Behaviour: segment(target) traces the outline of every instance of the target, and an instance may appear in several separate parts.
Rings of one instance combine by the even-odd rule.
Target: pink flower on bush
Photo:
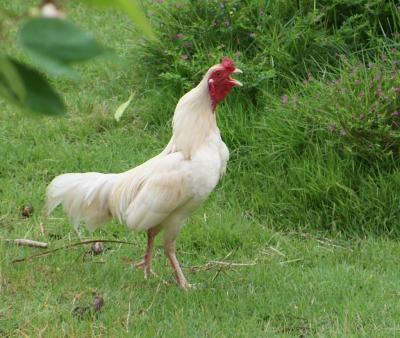
[[[287,105],[289,101],[289,97],[287,95],[283,95],[281,98],[281,100],[282,104]]]
[[[380,97],[382,96],[382,88],[380,87],[378,87],[377,92],[377,96]]]

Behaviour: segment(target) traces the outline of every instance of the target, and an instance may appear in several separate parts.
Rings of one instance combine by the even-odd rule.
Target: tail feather
[[[94,229],[108,221],[111,217],[108,200],[113,186],[118,179],[118,174],[106,174],[91,172],[87,173],[70,173],[57,176],[49,185],[47,189],[47,199],[46,212],[48,216],[58,205],[62,204],[64,209],[76,228],[78,228],[81,221],[84,220],[88,228]]]

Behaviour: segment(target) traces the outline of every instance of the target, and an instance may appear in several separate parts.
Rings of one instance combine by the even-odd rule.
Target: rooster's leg
[[[137,267],[143,268],[144,270],[144,275],[146,279],[147,279],[150,274],[151,270],[152,252],[153,252],[154,244],[154,240],[158,233],[160,232],[161,228],[159,225],[158,227],[152,228],[147,231],[148,238],[147,242],[147,246],[145,252],[143,260],[135,265]]]
[[[174,270],[178,284],[183,288],[186,289],[190,287],[190,286],[185,277],[183,274],[182,270],[178,261],[176,257],[175,250],[175,238],[171,239],[167,237],[165,238],[164,247],[165,253],[168,258],[171,265]]]

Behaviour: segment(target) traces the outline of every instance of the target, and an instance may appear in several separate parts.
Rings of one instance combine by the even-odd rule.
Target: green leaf
[[[43,75],[42,75],[34,69],[17,61],[7,57],[7,61],[11,64],[17,75],[16,80],[21,82],[13,82],[5,89],[14,88],[21,90],[20,86],[23,86],[23,90],[10,101],[29,111],[49,115],[60,115],[65,113],[65,106],[63,100],[55,90],[50,85]],[[0,81],[0,87],[4,86],[4,82]],[[1,90],[0,94],[5,94]],[[8,98],[7,95],[2,95]]]
[[[136,93],[132,93],[127,101],[120,105],[117,109],[114,116],[117,122],[118,122],[125,111],[126,109],[129,105],[135,94]]]
[[[0,95],[4,97],[8,100],[13,103],[18,103],[24,101],[26,97],[26,93],[24,84],[17,70],[13,64],[10,59],[5,56],[0,56]]]
[[[55,18],[33,18],[25,22],[19,33],[19,39],[23,48],[33,59],[37,63],[46,70],[54,74],[63,75],[76,76],[76,74],[69,66],[70,63],[84,61],[104,53],[105,49],[97,42],[92,34],[63,19]]]
[[[96,6],[105,7],[111,7],[118,8],[124,10],[138,27],[140,29],[141,29],[146,36],[151,39],[155,39],[155,36],[151,28],[151,26],[146,17],[137,0],[85,0],[86,2]]]

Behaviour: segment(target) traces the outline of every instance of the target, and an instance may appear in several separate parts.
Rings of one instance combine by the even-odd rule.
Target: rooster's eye
[[[216,76],[219,77],[221,76],[221,72],[217,71],[219,72],[216,72]]]

